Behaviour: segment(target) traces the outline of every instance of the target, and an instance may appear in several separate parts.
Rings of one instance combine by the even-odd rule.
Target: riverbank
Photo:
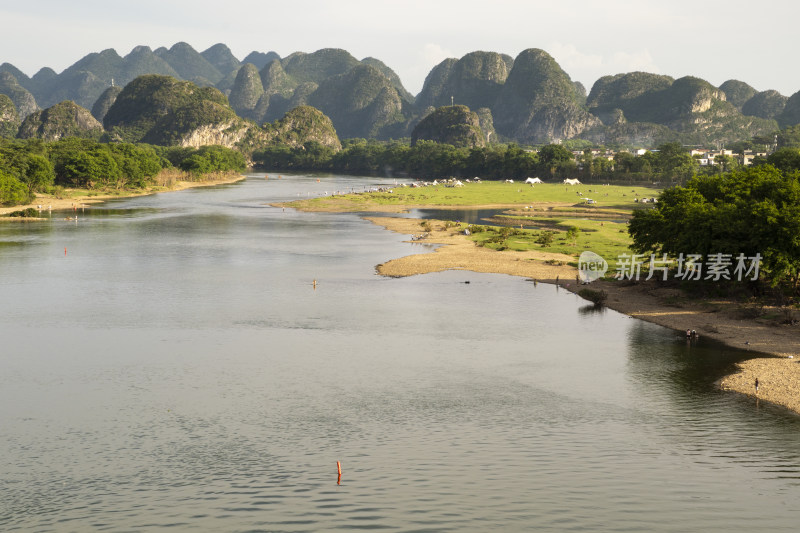
[[[718,383],[722,389],[756,397],[755,380],[760,380],[757,398],[800,412],[800,325],[781,324],[784,316],[778,308],[761,308],[757,316],[749,309],[735,302],[723,299],[699,300],[688,299],[682,291],[654,282],[628,283],[600,280],[588,286],[594,290],[604,290],[608,295],[606,306],[630,316],[679,331],[694,330],[702,337],[712,338],[734,348],[753,351],[754,358],[740,364],[738,373],[726,377]],[[544,282],[555,283],[575,293],[586,286],[575,283],[576,269],[566,264],[575,260],[572,256],[534,251],[519,252],[507,251],[499,252],[479,247],[455,228],[438,221],[429,221],[430,231],[424,231],[418,219],[386,217],[365,217],[370,221],[392,231],[412,235],[414,243],[437,247],[432,253],[415,254],[386,262],[375,267],[380,275],[400,277],[449,270],[464,270],[520,276]],[[760,353],[771,357],[754,357]]]
[[[29,204],[10,207],[0,207],[0,217],[16,211],[32,208],[45,212],[50,211],[71,211],[87,207],[94,204],[116,199],[148,195],[163,192],[173,192],[193,188],[220,185],[234,183],[246,179],[245,175],[238,173],[225,173],[195,181],[182,179],[162,180],[160,184],[141,189],[130,190],[96,191],[66,189],[60,197],[49,194],[37,193],[34,201]],[[5,216],[5,220],[26,220],[21,218],[12,219]]]

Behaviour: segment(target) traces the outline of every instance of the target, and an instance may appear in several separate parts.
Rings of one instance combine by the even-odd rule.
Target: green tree
[[[578,237],[580,229],[574,226],[572,226],[567,230],[566,235],[566,237],[569,242],[573,245],[575,245]]]
[[[221,171],[243,171],[246,167],[244,157],[240,152],[221,146],[213,145],[199,147],[196,152],[182,160],[179,165],[181,169],[194,174],[203,174]]]
[[[775,167],[784,172],[790,172],[800,170],[800,148],[785,147],[779,149],[767,156],[766,163]]]
[[[0,157],[0,205],[9,206],[13,206],[27,203],[32,201],[32,196],[26,187],[17,179],[2,169],[3,160]]]
[[[127,186],[138,187],[144,187],[148,184],[150,179],[162,170],[162,160],[152,146],[127,143],[116,143],[108,145],[111,154],[114,158],[120,171],[120,178],[117,184],[121,185],[123,181]]]
[[[774,284],[788,282],[796,291],[800,272],[800,173],[785,174],[774,167],[767,165],[737,170],[729,173],[695,177],[683,187],[675,187],[663,190],[655,209],[635,211],[629,226],[634,251],[641,253],[669,254],[676,258],[679,254],[698,253],[706,257],[713,253],[743,254],[749,257],[761,254],[763,277]]]
[[[616,172],[631,173],[635,171],[636,165],[636,157],[632,153],[624,151],[619,151],[614,156],[614,168]]]
[[[64,177],[66,184],[77,187],[94,188],[116,184],[121,175],[120,169],[108,150],[96,147],[90,150],[80,151],[67,157],[64,163]]]
[[[23,181],[27,186],[31,194],[38,191],[42,192],[46,191],[54,184],[55,176],[53,165],[48,159],[41,155],[35,154],[30,154],[27,159],[27,163]]]
[[[567,163],[571,162],[574,163],[574,157],[572,153],[561,145],[549,144],[544,146],[539,150],[538,155],[540,162],[540,167],[543,173],[546,172],[553,176],[558,175],[558,170],[567,167]]]

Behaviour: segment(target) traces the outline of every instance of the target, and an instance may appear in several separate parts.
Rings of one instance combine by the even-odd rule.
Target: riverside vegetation
[[[176,172],[182,172],[182,179],[198,180],[205,175],[232,171],[240,172],[246,168],[242,153],[220,146],[207,146],[199,148],[169,147],[124,143],[104,143],[72,137],[53,142],[37,140],[0,140],[0,205],[10,206],[31,203],[38,192],[60,197],[66,194],[67,189],[81,189],[88,193],[134,191],[157,185],[162,186],[175,179]]]

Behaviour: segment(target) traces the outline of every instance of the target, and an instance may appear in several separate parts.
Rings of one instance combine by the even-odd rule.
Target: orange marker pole
[[[337,461],[337,471],[339,476],[341,476],[341,465],[339,461]]]
[[[67,249],[65,246],[64,250],[64,254],[66,257],[67,253]]]

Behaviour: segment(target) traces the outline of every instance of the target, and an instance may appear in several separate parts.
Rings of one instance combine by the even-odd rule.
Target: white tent
[[[563,183],[565,184],[574,185],[581,184],[581,182],[577,179],[564,179]]]
[[[534,184],[537,183],[543,183],[543,181],[537,177],[533,178],[528,177],[525,182],[526,183]]]

